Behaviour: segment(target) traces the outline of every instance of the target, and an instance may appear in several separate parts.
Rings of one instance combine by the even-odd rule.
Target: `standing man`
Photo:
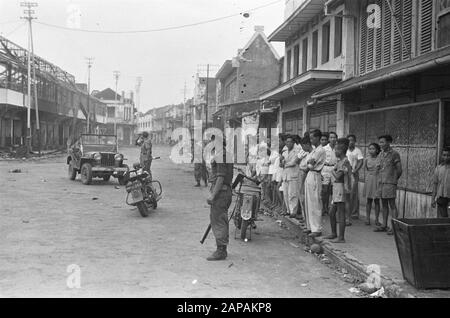
[[[391,144],[393,139],[390,135],[386,135],[379,137],[379,144],[382,150],[380,154],[380,160],[381,172],[380,170],[381,195],[383,219],[383,226],[375,229],[375,232],[387,232],[388,235],[393,235],[393,230],[388,228],[388,221],[389,211],[391,211],[391,219],[398,219],[398,211],[396,205],[396,196],[398,181],[402,174],[402,167],[399,153],[391,148]]]
[[[332,177],[332,173],[337,162],[337,159],[335,153],[335,148],[338,138],[337,134],[334,132],[330,132],[328,136],[327,144],[323,147],[326,153],[326,158],[323,170],[322,171],[323,184],[322,187],[322,198],[323,206],[322,213],[323,215],[327,214],[330,208],[329,204],[329,200],[332,193],[332,183],[333,185]],[[321,144],[324,145],[324,138],[327,138],[323,136],[321,140]]]
[[[438,212],[437,214],[438,218],[448,218],[448,207],[450,203],[450,147],[448,147],[443,150],[442,155],[442,163],[436,167],[433,179],[434,188],[433,189],[433,208],[438,207]]]
[[[139,143],[141,147],[140,160],[140,164],[143,168],[143,170],[149,172],[147,173],[151,173],[151,164],[153,159],[152,154],[152,144],[148,132],[143,132],[142,135],[141,140],[137,142]]]
[[[353,172],[352,173],[351,181],[350,206],[350,210],[346,212],[347,214],[347,227],[352,225],[350,219],[359,219],[359,172],[363,165],[364,157],[361,150],[355,146],[357,140],[355,135],[350,135],[346,138],[349,140],[349,148],[347,152],[347,157],[352,167]]]
[[[228,211],[232,201],[232,192],[231,187],[233,176],[233,163],[226,163],[226,153],[225,146],[223,146],[223,150],[216,151],[216,155],[211,162],[211,169],[212,173],[211,178],[211,193],[207,201],[210,206],[210,222],[213,233],[216,239],[217,250],[206,260],[210,261],[216,261],[225,260],[227,256],[227,246],[229,243],[229,234]],[[222,156],[223,160],[219,160],[218,156]]]
[[[310,230],[309,220],[306,214],[305,203],[305,181],[307,176],[308,170],[308,166],[309,154],[311,153],[312,149],[309,137],[304,137],[301,141],[301,150],[298,155],[300,161],[299,166],[299,198],[301,211],[303,218],[308,230]]]
[[[320,130],[314,130],[310,135],[310,139],[313,149],[308,158],[307,169],[308,167],[308,172],[305,183],[305,203],[306,213],[309,219],[309,222],[311,229],[310,237],[318,237],[322,235],[322,200],[321,196],[322,188],[322,178],[321,173],[325,163],[326,157],[326,153],[323,147],[321,146],[320,141],[322,134]]]
[[[284,200],[289,214],[291,218],[295,218],[297,215],[299,202],[298,193],[298,183],[299,173],[298,162],[299,164],[298,153],[295,146],[294,148],[294,138],[290,135],[286,140],[286,148],[283,152],[281,163],[281,167],[284,169],[283,180],[283,188]]]
[[[193,187],[202,187],[200,183],[203,179],[206,188],[208,184],[208,173],[205,159],[202,155],[202,162],[200,163],[194,163],[194,176],[196,181],[196,185]],[[206,145],[206,141],[201,144],[203,150]]]

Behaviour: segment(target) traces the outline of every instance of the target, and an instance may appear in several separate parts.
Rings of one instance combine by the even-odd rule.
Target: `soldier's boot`
[[[209,261],[218,261],[225,260],[227,256],[227,246],[218,246],[216,251],[209,257],[206,259]]]

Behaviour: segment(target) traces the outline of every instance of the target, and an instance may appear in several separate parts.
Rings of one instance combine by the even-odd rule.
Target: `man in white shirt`
[[[322,135],[321,130],[316,130],[311,132],[310,137],[311,143],[314,148],[308,157],[308,173],[305,182],[305,203],[306,213],[308,217],[311,230],[310,237],[318,237],[322,235],[322,200],[321,196],[322,184],[322,178],[321,174],[326,158],[326,153],[320,143],[320,139]]]
[[[349,148],[347,152],[347,156],[350,163],[352,167],[352,185],[350,199],[350,210],[346,211],[347,215],[347,226],[352,226],[350,219],[359,219],[359,172],[363,165],[364,157],[361,150],[355,146],[357,140],[355,135],[350,135],[347,137],[349,140]]]
[[[294,140],[292,136],[289,136],[286,140],[286,150],[283,151],[282,158],[280,165],[284,169],[283,174],[283,188],[284,200],[289,214],[291,218],[295,218],[297,216],[299,200],[298,197],[298,180],[299,176],[298,169],[298,158],[297,156],[298,152],[294,145]]]
[[[332,176],[332,172],[337,162],[335,152],[335,148],[337,141],[338,137],[336,133],[331,132],[327,135],[322,136],[322,146],[325,140],[329,143],[324,146],[326,154],[326,158],[324,167],[322,171],[323,184],[322,185],[322,198],[323,208],[322,213],[323,215],[328,213],[330,207],[329,205],[330,197],[332,193],[332,183],[333,185]]]

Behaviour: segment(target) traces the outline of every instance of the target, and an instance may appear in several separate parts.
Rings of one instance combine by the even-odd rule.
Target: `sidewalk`
[[[372,231],[376,228],[373,224],[370,227],[365,225],[364,217],[360,220],[352,220],[352,226],[346,228],[345,236],[346,240],[346,244],[334,244],[320,238],[313,239],[309,238],[305,232],[306,228],[297,220],[280,216],[277,211],[273,211],[278,218],[284,218],[285,221],[295,225],[302,231],[302,242],[306,242],[309,245],[315,243],[321,244],[325,253],[336,265],[341,266],[362,280],[366,280],[368,276],[367,269],[369,265],[376,265],[380,266],[380,273],[382,284],[385,290],[387,297],[398,298],[421,297],[446,298],[450,298],[450,290],[417,290],[403,279],[402,271],[396,246],[394,236],[389,236],[385,233],[377,233]],[[323,217],[323,237],[330,234],[329,216]]]

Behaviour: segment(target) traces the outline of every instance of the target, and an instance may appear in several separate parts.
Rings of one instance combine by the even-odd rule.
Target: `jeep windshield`
[[[103,152],[117,152],[117,143],[116,136],[102,135],[81,135],[81,143],[83,146],[83,151],[87,153],[88,152],[96,152],[94,151]]]

